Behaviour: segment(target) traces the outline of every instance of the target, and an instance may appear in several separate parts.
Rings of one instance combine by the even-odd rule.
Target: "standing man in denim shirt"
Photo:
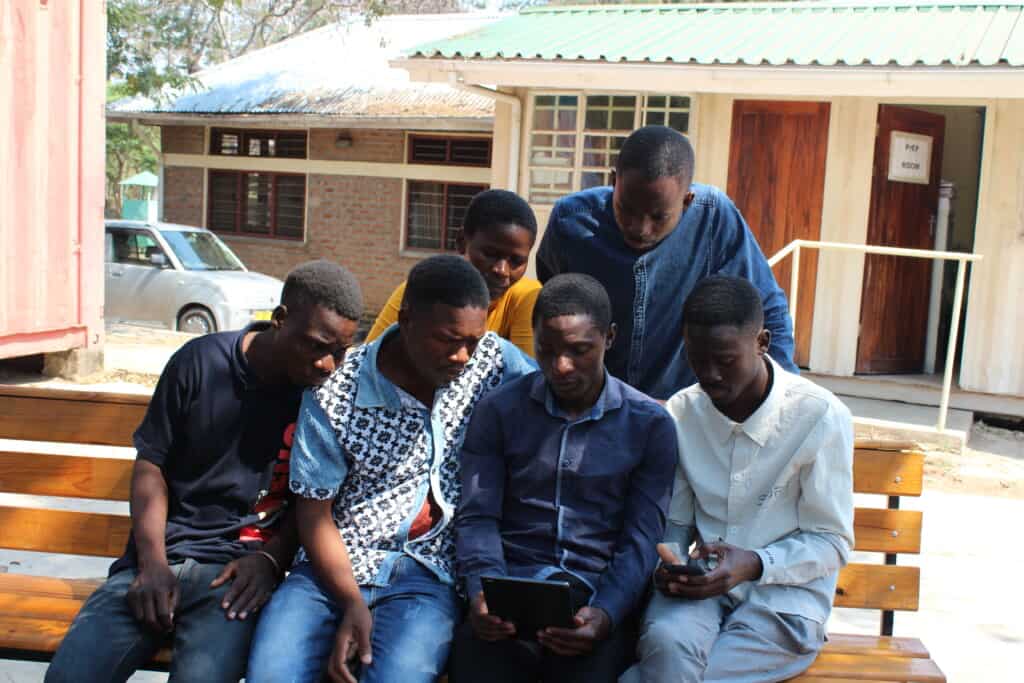
[[[612,177],[612,186],[589,189],[563,198],[555,205],[537,255],[537,273],[543,283],[558,273],[581,272],[597,278],[609,293],[619,337],[605,358],[610,373],[655,398],[664,400],[697,380],[688,363],[682,336],[682,304],[700,279],[718,273],[749,279],[761,293],[766,327],[771,335],[770,355],[786,370],[797,372],[793,359],[794,340],[787,302],[758,244],[734,203],[717,188],[693,183],[694,151],[686,137],[665,126],[648,126],[635,131],[622,145]]]
[[[265,611],[255,634],[246,679],[249,683],[316,683],[326,673],[330,680],[369,683],[433,683],[444,668],[455,623],[462,612],[454,581],[455,550],[451,523],[459,500],[458,454],[476,402],[503,383],[532,372],[537,365],[512,344],[484,328],[490,297],[483,278],[470,262],[450,254],[424,259],[411,270],[396,325],[390,327],[373,343],[353,350],[321,389],[304,394],[291,456],[290,489],[297,495],[296,514],[302,546],[293,569]],[[348,666],[357,658],[358,676]]]
[[[462,500],[455,524],[458,568],[471,602],[469,618],[456,637],[452,667],[452,683],[537,683],[614,683],[629,662],[633,649],[630,622],[656,564],[656,546],[665,523],[677,453],[675,429],[670,417],[656,402],[605,372],[603,359],[615,336],[608,295],[596,280],[580,273],[555,277],[544,286],[533,311],[536,356],[542,370],[508,384],[482,400],[473,417],[461,455]],[[565,580],[570,584],[575,612],[575,628],[548,628],[536,633],[525,632],[489,613],[481,587],[482,575]]]

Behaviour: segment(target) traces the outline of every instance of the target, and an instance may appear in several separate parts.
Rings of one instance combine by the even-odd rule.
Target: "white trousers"
[[[824,641],[824,625],[798,615],[777,613],[764,606],[749,602],[739,602],[727,595],[695,601],[671,598],[655,593],[644,615],[638,643],[638,662],[621,676],[618,683],[769,683],[786,680],[805,671],[814,660]]]

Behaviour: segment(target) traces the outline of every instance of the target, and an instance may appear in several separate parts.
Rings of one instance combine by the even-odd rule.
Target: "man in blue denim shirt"
[[[621,148],[610,187],[594,188],[565,197],[555,205],[537,255],[537,274],[543,283],[558,273],[584,272],[601,281],[611,297],[619,337],[605,358],[610,373],[661,401],[697,381],[686,358],[682,334],[682,305],[699,279],[718,273],[749,279],[761,293],[766,327],[771,335],[770,355],[786,370],[798,372],[792,359],[794,343],[787,301],[755,239],[736,206],[724,193],[713,187],[692,183],[695,156],[688,140],[678,132],[662,126],[647,126],[632,133]]]
[[[677,455],[675,429],[667,413],[651,399],[606,373],[602,361],[615,336],[608,295],[597,281],[587,275],[571,274],[552,278],[539,295],[533,314],[536,357],[541,369],[490,394],[477,406],[461,454],[462,501],[455,522],[457,567],[471,601],[469,618],[456,637],[452,667],[453,682],[615,681],[633,655],[628,620],[640,600],[656,564],[656,544],[664,527]],[[517,633],[516,626],[488,613],[481,587],[481,575],[567,580],[571,587],[576,610],[574,628],[548,628],[536,633]]]

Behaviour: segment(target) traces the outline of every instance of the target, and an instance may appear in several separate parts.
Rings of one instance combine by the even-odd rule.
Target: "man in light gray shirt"
[[[638,648],[639,662],[624,674],[619,683],[668,680],[743,683],[783,681],[809,668],[824,642],[824,625],[830,612],[838,573],[853,546],[852,420],[848,409],[827,390],[784,370],[767,355],[770,334],[764,327],[760,295],[746,279],[715,275],[696,285],[684,308],[684,335],[689,361],[700,383],[676,393],[665,406],[676,421],[680,458],[664,544],[658,546],[663,563],[654,576],[657,591],[644,616]],[[678,574],[691,542],[696,542],[690,557],[703,559],[710,569],[700,576]]]

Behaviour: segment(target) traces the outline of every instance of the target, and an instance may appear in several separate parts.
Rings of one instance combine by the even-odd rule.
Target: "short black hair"
[[[479,231],[492,228],[499,225],[514,224],[527,230],[535,239],[537,232],[537,222],[534,212],[526,201],[514,192],[498,189],[490,189],[479,193],[471,200],[464,219],[463,232],[468,238]]]
[[[694,174],[694,150],[688,138],[674,129],[665,126],[651,125],[637,129],[623,143],[616,162],[616,172],[620,175],[627,171],[639,171],[647,181],[652,181],[664,177],[682,177],[688,185]]]
[[[607,332],[612,322],[612,309],[610,300],[606,290],[599,281],[589,275],[577,273],[557,275],[545,283],[535,303],[532,318],[534,328],[541,322],[551,318],[569,315],[587,315],[602,332]]]
[[[485,282],[482,276],[467,260],[455,255],[437,255],[423,260],[412,268],[408,277],[401,307],[411,312],[422,312],[432,308],[434,304],[442,304],[456,308],[471,307],[487,310],[490,304],[490,296]]]
[[[359,321],[363,313],[363,300],[360,286],[354,275],[340,264],[324,259],[320,259],[304,263],[296,267],[287,275],[281,296],[281,303],[293,311],[317,305],[324,307],[350,320]]]
[[[713,275],[699,281],[685,302],[683,310],[683,325],[697,325],[707,327],[721,325],[730,325],[742,329],[753,328],[762,329],[764,322],[763,306],[760,293],[748,279],[725,275]]]

